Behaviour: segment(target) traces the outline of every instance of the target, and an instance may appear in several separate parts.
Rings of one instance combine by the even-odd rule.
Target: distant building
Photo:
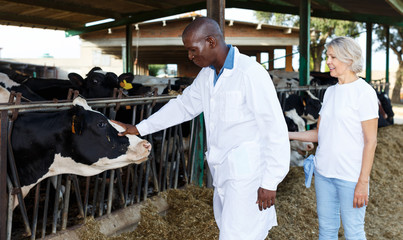
[[[68,73],[75,72],[84,76],[93,66],[100,66],[103,70],[114,72],[118,75],[124,71],[125,47],[125,26],[82,34],[81,54],[79,59],[62,59],[45,57],[34,59],[30,58],[16,59],[7,59],[5,64],[0,62],[0,65],[6,65],[12,62],[23,72],[31,74],[35,72],[35,67],[42,70],[42,74],[36,73],[38,76],[55,77],[66,79]],[[134,74],[148,75],[148,64],[169,64],[168,74],[176,71],[178,76],[195,77],[201,69],[188,60],[186,51],[182,42],[181,35],[184,28],[193,20],[194,16],[160,21],[152,21],[133,24],[133,56],[135,60],[134,67]],[[274,49],[282,49],[287,56],[283,68],[288,71],[292,71],[292,47],[299,45],[299,29],[265,24],[226,20],[225,37],[227,43],[238,47],[241,52],[254,57],[258,62],[262,62],[262,53],[271,60],[279,56],[274,56]],[[265,64],[268,69],[274,69],[273,60]],[[47,70],[55,68],[52,72],[44,73],[45,66]],[[31,67],[24,70],[24,64]]]

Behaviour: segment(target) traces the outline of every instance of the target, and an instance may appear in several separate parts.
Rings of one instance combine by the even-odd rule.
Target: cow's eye
[[[102,122],[98,122],[97,126],[100,128],[105,128],[107,124],[106,122],[100,121]]]

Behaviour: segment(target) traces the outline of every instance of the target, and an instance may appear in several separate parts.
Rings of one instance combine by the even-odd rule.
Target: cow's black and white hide
[[[68,96],[70,89],[76,90],[76,89],[70,80],[66,79],[42,78],[33,77],[19,72],[12,69],[6,69],[2,68],[0,71],[7,74],[9,78],[16,82],[29,88],[35,93],[41,97],[46,100],[51,100],[55,99],[62,100],[66,100]]]
[[[276,88],[283,88],[298,87],[299,85],[299,72],[293,72],[282,70],[270,70],[269,73]],[[309,81],[310,81],[314,78],[310,77]]]
[[[317,72],[313,71],[309,73],[312,78],[310,82],[310,85],[333,85],[337,83],[338,81],[338,79],[330,75],[330,72]]]
[[[303,165],[303,161],[306,157],[308,151],[314,150],[314,146],[312,142],[304,142],[295,140],[291,140],[290,143],[290,166],[301,166]],[[298,132],[306,131],[305,121],[297,114],[295,110],[292,110],[285,113],[285,121],[286,119],[287,127],[289,132],[295,132],[300,131]]]
[[[22,94],[22,101],[44,101],[46,100],[34,92],[28,87],[23,84],[18,83],[9,78],[8,74],[2,73],[0,71],[0,86],[4,88],[3,90],[3,94],[5,94],[4,89],[8,91],[9,95],[11,91],[18,92]],[[4,103],[8,102],[8,98],[5,102],[2,98],[2,103]]]
[[[95,67],[89,71],[85,79],[80,75],[76,73],[69,73],[68,77],[73,84],[79,91],[82,96],[86,98],[101,98],[112,97],[114,89],[119,87],[118,81],[118,77],[115,73],[111,72],[104,72],[100,67]]]
[[[316,97],[309,91],[305,91],[306,94],[302,97],[296,94],[292,94],[286,97],[284,111],[285,112],[292,110],[295,110],[298,115],[307,120],[307,124],[315,124],[317,121],[319,117],[319,112],[321,108],[321,101]]]
[[[288,129],[289,132],[297,131],[301,132],[306,130],[306,124],[312,124],[316,123],[319,117],[319,112],[321,107],[321,103],[319,99],[314,96],[311,92],[307,91],[306,90],[306,94],[302,97],[296,94],[292,94],[287,97],[285,103],[284,112]],[[311,150],[315,147],[312,142],[304,142],[293,140],[290,141],[291,151],[291,157],[290,162],[291,166],[302,166],[307,152]]]
[[[9,100],[10,96],[10,92],[5,88],[1,86],[0,87],[0,103],[7,103]]]
[[[111,122],[102,114],[91,109],[83,98],[75,98],[73,108],[63,111],[47,113],[43,112],[31,113],[21,113],[14,123],[11,138],[12,147],[23,194],[24,197],[32,187],[45,178],[61,174],[74,174],[84,176],[90,176],[98,174],[106,170],[118,168],[134,163],[138,164],[146,160],[152,147],[150,143],[134,135],[118,136],[118,132],[123,132],[123,128]]]

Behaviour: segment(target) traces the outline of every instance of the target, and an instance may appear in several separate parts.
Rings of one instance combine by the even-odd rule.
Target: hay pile
[[[394,125],[379,130],[378,137],[378,144],[370,184],[370,200],[366,216],[366,231],[368,239],[386,240],[393,239],[403,239],[403,125]],[[197,240],[218,239],[218,230],[214,221],[212,206],[212,189],[189,187],[184,190],[171,190],[164,194],[170,206],[167,216],[161,216],[154,210],[150,208],[142,210],[142,221],[134,232],[108,238],[91,232],[81,239],[111,239],[184,240],[190,239]],[[279,185],[276,204],[279,225],[271,230],[267,238],[272,240],[301,239],[318,239],[318,227],[315,196],[313,183],[310,189],[306,189],[304,185],[304,175],[302,167],[293,167],[283,182]],[[96,223],[87,224],[88,228],[96,231]],[[343,229],[338,235],[343,239]]]

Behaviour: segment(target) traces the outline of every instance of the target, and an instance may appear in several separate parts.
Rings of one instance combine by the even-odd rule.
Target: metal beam
[[[114,12],[109,9],[105,10],[106,9],[94,8],[87,4],[78,4],[71,2],[63,2],[51,0],[4,0],[4,1],[29,5],[30,7],[34,6],[64,11],[68,11],[76,13],[102,17],[109,18],[113,18],[118,19],[122,17],[119,13]],[[81,1],[81,3],[85,3],[85,1]]]
[[[403,26],[403,21],[402,17],[394,17],[375,15],[354,13],[338,11],[315,10],[311,12],[311,16],[314,17],[334,19],[353,21],[364,22],[370,22],[374,23],[385,24],[393,26]],[[299,15],[299,7],[294,7],[282,6],[274,4],[259,2],[253,2],[238,0],[226,0],[226,8],[240,8],[261,11]]]
[[[120,26],[128,24],[136,23],[144,21],[173,15],[199,10],[205,8],[205,2],[198,3],[162,11],[160,10],[142,12],[134,13],[131,15],[123,18],[119,20],[103,24],[88,27],[84,27],[75,29],[72,28],[66,31],[66,36],[70,36],[79,35],[84,33],[96,31]]]
[[[403,25],[403,18],[401,17],[393,17],[377,15],[364,14],[356,13],[352,13],[333,11],[324,11],[316,10],[312,12],[311,16],[315,17],[324,18],[335,19],[352,21],[365,22],[376,23],[381,24],[385,24],[394,26],[398,26],[402,27]]]
[[[299,15],[299,8],[294,6],[288,6],[273,4],[265,2],[254,2],[238,0],[227,0],[226,3],[226,7],[229,8],[239,8],[252,10],[261,11],[271,12],[282,13],[286,13],[290,14]]]
[[[400,0],[386,0],[386,2],[402,15],[403,15],[403,2]]]
[[[45,26],[49,26],[49,28],[58,28],[65,29],[74,28],[74,27],[79,25],[79,23],[75,23],[71,20],[67,21],[54,20],[50,19],[31,16],[26,16],[14,14],[14,15],[4,12],[0,12],[0,19],[4,21],[5,22],[9,21],[12,22],[24,22],[28,24],[20,24],[23,26],[33,26],[38,25]]]
[[[1,213],[0,218],[0,239],[7,239],[7,219],[8,199],[6,179],[7,173],[7,151],[8,121],[8,111],[7,110],[3,111],[0,111],[0,209]]]
[[[386,64],[385,71],[386,69],[385,75],[385,79],[386,85],[385,90],[386,94],[389,94],[389,84],[388,86],[389,80],[389,58],[390,50],[389,52],[390,44],[390,28],[389,26],[385,26],[386,36]]]
[[[371,81],[372,75],[371,77],[372,69],[372,27],[373,29],[372,23],[367,23],[366,26],[367,33],[366,40],[366,80],[369,84]]]
[[[127,0],[127,1],[139,6],[151,8],[155,9],[157,8],[161,9],[165,9],[174,7],[174,5],[160,0]]]
[[[300,56],[299,60],[300,64],[299,69],[299,78],[300,78],[299,82],[300,86],[304,86],[308,84],[309,77],[310,73],[309,71],[310,63],[310,20],[311,0],[300,0],[300,38],[300,43],[299,48]]]
[[[317,5],[324,6],[325,6],[333,11],[349,12],[350,11],[346,9],[340,5],[333,2],[331,2],[327,0],[313,0],[314,3],[317,3]]]
[[[127,24],[126,27],[126,46],[125,48],[126,52],[125,57],[126,55],[125,68],[125,72],[128,73],[133,73],[133,54],[132,49],[133,33],[133,29],[132,24]]]

